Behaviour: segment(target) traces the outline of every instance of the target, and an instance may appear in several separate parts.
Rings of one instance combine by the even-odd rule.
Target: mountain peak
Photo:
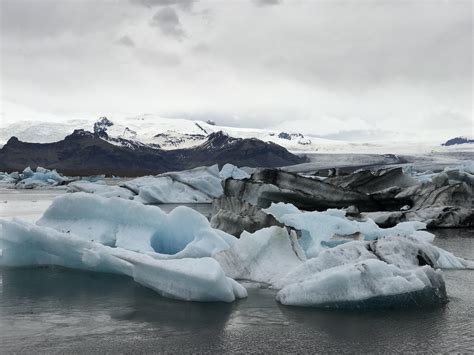
[[[207,143],[210,144],[215,147],[222,146],[231,142],[237,140],[237,138],[230,137],[229,134],[226,133],[222,131],[218,131],[208,135],[207,139]]]
[[[449,146],[462,144],[471,143],[471,144],[474,143],[474,139],[470,139],[466,137],[462,136],[460,136],[447,140],[444,144],[443,142],[442,146]]]

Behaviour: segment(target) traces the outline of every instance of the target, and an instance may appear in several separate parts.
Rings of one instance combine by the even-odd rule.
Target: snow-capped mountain
[[[474,139],[472,138],[460,136],[461,137],[457,137],[447,140],[444,144],[443,142],[442,146],[449,146],[465,144],[474,144]]]
[[[22,121],[7,125],[0,126],[0,146],[5,144],[11,136],[15,136],[21,141],[39,143],[52,143],[63,139],[79,128],[94,133],[95,129],[101,132],[100,136],[112,144],[133,149],[144,146],[166,150],[189,148],[197,146],[205,142],[209,135],[221,131],[233,138],[256,138],[265,142],[275,143],[294,153],[361,153],[378,154],[393,153],[397,154],[408,153],[424,153],[433,151],[468,150],[473,146],[468,144],[449,146],[441,146],[442,142],[434,141],[430,143],[414,141],[412,137],[407,137],[407,142],[397,137],[392,140],[385,138],[379,142],[373,141],[368,142],[361,140],[353,142],[305,135],[300,132],[288,132],[275,130],[220,126],[211,121],[204,121],[173,118],[166,118],[155,115],[142,115],[131,117],[118,117],[112,116],[104,118],[64,120],[60,122],[42,121]]]
[[[61,140],[78,128],[97,133],[102,138],[114,144],[126,145],[144,144],[150,146],[167,150],[193,147],[203,143],[210,134],[221,131],[234,138],[255,138],[268,142],[272,142],[294,151],[312,151],[318,149],[313,144],[313,140],[300,133],[291,133],[266,130],[217,126],[213,122],[195,121],[184,119],[165,118],[153,115],[141,115],[143,116],[120,118],[109,118],[103,117],[93,120],[67,120],[60,122],[26,121],[20,122],[3,127],[0,133],[0,144],[5,144],[12,135],[24,142],[49,143]],[[331,143],[330,140],[315,139],[318,142]]]
[[[50,169],[56,169],[68,175],[89,175],[102,174],[126,176],[138,176],[173,171],[180,171],[201,166],[208,166],[216,164],[222,166],[228,163],[239,166],[258,167],[278,167],[304,163],[309,160],[305,157],[301,157],[291,153],[281,146],[256,139],[233,138],[222,132],[217,132],[209,134],[202,144],[189,148],[164,150],[152,145],[122,138],[110,137],[105,129],[111,126],[107,120],[101,119],[95,126],[95,133],[80,129],[67,136],[62,140],[51,143],[30,143],[21,141],[15,137],[10,138],[6,144],[0,149],[0,171],[21,171],[26,165],[35,168],[40,166]]]

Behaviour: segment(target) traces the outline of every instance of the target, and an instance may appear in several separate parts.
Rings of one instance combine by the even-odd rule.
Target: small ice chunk
[[[232,178],[233,179],[239,180],[246,179],[250,178],[250,174],[249,174],[243,170],[229,163],[226,163],[222,168],[219,174],[222,179]]]

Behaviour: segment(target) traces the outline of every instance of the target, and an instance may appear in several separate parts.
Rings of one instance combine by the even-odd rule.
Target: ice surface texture
[[[323,247],[322,243],[329,240],[336,235],[342,237],[351,237],[362,238],[366,240],[373,240],[385,236],[394,235],[399,236],[414,235],[420,238],[431,240],[433,235],[419,230],[426,228],[426,224],[419,222],[404,222],[400,223],[394,227],[382,229],[372,220],[360,221],[350,220],[345,217],[345,211],[341,210],[332,209],[322,212],[305,212],[299,210],[291,204],[280,203],[274,204],[264,211],[274,216],[278,221],[302,231],[302,236],[300,243],[308,257],[316,257]]]
[[[185,171],[166,173],[155,176],[146,176],[137,178],[124,183],[123,186],[109,186],[102,183],[93,183],[82,181],[74,182],[68,185],[69,192],[84,192],[91,193],[105,197],[119,197],[127,199],[133,199],[144,204],[185,203],[210,203],[216,198],[220,197],[223,193],[221,181],[228,178],[239,179],[243,179],[251,176],[243,170],[231,164],[226,164],[220,172],[217,165],[206,167],[201,167]]]
[[[178,208],[169,214],[164,213],[159,208],[117,198],[104,198],[81,193],[59,197],[36,225],[17,220],[11,221],[0,220],[1,229],[0,240],[1,257],[0,265],[9,266],[56,265],[72,268],[123,274],[133,277],[133,279],[165,296],[183,300],[231,302],[246,295],[246,290],[234,280],[227,277],[217,261],[207,256],[229,247],[235,238],[220,231],[213,230],[205,218],[193,210],[185,207]]]
[[[84,193],[66,194],[57,198],[36,224],[53,228],[64,233],[73,233],[84,240],[93,241],[112,247],[120,247],[143,253],[152,252],[154,257],[162,259],[209,256],[216,252],[226,249],[234,242],[235,238],[221,231],[211,228],[206,218],[192,209],[182,206],[176,208],[168,214],[157,207],[144,205],[138,202],[115,198],[104,198]]]

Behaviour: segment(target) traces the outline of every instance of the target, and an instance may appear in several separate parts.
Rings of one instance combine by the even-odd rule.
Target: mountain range
[[[199,166],[230,163],[239,166],[258,167],[256,166],[275,167],[304,163],[307,159],[288,152],[285,148],[270,142],[266,142],[253,138],[234,138],[222,132],[211,133],[197,146],[186,148],[168,150],[124,138],[116,138],[108,136],[106,121],[102,120],[93,132],[78,129],[60,141],[49,143],[32,143],[20,141],[17,137],[10,138],[0,151],[0,171],[16,171],[21,170],[28,166],[35,168],[39,166],[50,169],[55,169],[67,175],[90,175],[101,174],[125,176],[137,176],[189,169]]]

